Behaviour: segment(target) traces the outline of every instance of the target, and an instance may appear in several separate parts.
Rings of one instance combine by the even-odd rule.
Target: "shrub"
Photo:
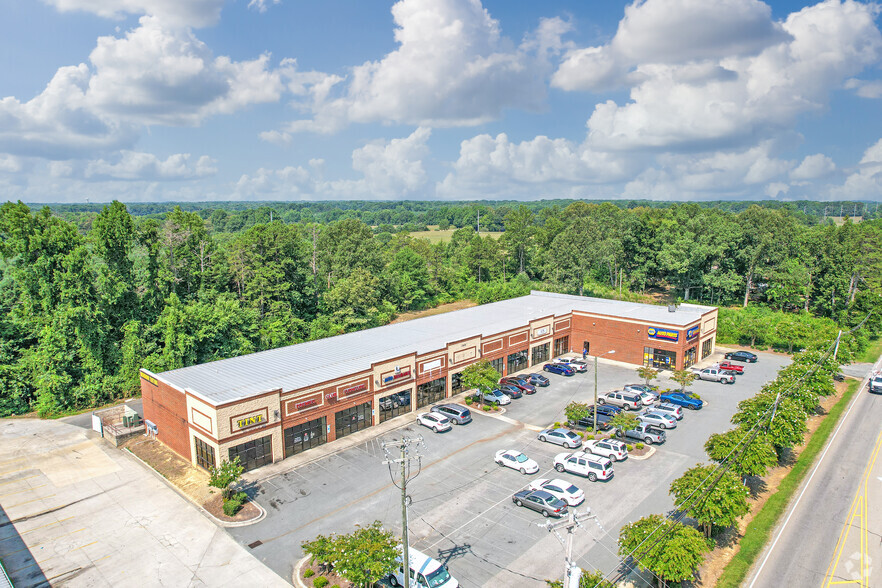
[[[627,445],[627,449],[628,451],[632,451],[634,450],[634,446],[630,444]]]
[[[306,578],[308,578],[316,574],[315,573],[312,569],[308,569],[304,571],[303,576]]]
[[[637,450],[643,449],[645,444],[637,442],[635,446]]]
[[[491,407],[487,405],[484,405],[483,408],[484,411],[489,412],[491,409]]]
[[[313,581],[313,585],[317,588],[323,588],[329,584],[330,583],[328,579],[327,578],[323,576],[319,576]]]
[[[471,405],[472,405],[474,401],[472,397],[466,397],[465,400],[465,404],[470,406]]]
[[[559,422],[555,422],[554,425],[555,428],[559,428],[561,427],[561,423]]]
[[[500,407],[496,404],[495,403],[492,407],[492,410],[495,411],[499,411],[500,409]]]
[[[236,498],[231,498],[223,502],[223,511],[226,516],[231,517],[235,515],[240,509],[242,503]]]
[[[595,438],[596,437],[592,434],[588,434],[586,433],[584,437],[587,440],[594,440]]]

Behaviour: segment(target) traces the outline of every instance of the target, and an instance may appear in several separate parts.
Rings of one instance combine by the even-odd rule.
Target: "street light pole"
[[[601,356],[595,355],[594,358],[594,380],[595,378],[594,387],[593,424],[593,434],[596,439],[597,433],[597,406],[598,384],[598,358]],[[601,355],[615,354],[615,350],[611,350]]]

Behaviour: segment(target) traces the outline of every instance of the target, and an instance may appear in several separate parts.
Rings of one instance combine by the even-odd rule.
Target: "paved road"
[[[824,586],[837,585],[882,586],[882,498],[882,460],[877,460],[882,442],[880,427],[882,420],[882,396],[869,394],[865,388],[858,393],[819,460],[797,493],[795,501],[786,512],[779,526],[772,534],[772,542],[762,555],[745,586],[752,588],[779,587],[785,578],[789,586]]]
[[[590,526],[576,535],[574,552],[583,568],[610,571],[618,564],[614,544],[621,526],[646,514],[666,512],[673,507],[668,491],[670,483],[685,470],[706,459],[702,445],[710,434],[726,430],[738,402],[753,395],[790,360],[778,355],[760,354],[760,363],[752,364],[734,386],[698,381],[691,387],[710,404],[700,412],[689,412],[658,453],[646,461],[629,460],[615,465],[615,476],[611,481],[593,483],[568,474],[558,475],[551,467],[555,455],[563,451],[561,447],[539,442],[526,425],[544,427],[563,418],[563,408],[570,400],[587,401],[593,396],[593,372],[568,378],[551,375],[552,386],[510,404],[505,415],[515,424],[476,413],[474,423],[437,435],[408,421],[405,426],[262,482],[257,500],[270,512],[268,518],[255,525],[228,531],[238,541],[285,579],[290,577],[292,566],[302,554],[300,542],[331,532],[349,532],[355,525],[380,520],[391,530],[400,527],[400,494],[383,462],[380,440],[423,433],[426,445],[421,473],[409,487],[413,502],[409,512],[411,545],[445,562],[463,586],[545,587],[544,579],[562,575],[563,551],[556,537],[537,525],[544,522],[540,514],[513,506],[510,495],[538,477],[563,477],[587,491],[586,504],[599,515],[604,530]],[[507,448],[521,449],[540,464],[540,473],[529,477],[493,464],[494,451]],[[633,367],[602,361],[598,374],[601,392],[635,381]],[[662,388],[672,386],[663,379]]]

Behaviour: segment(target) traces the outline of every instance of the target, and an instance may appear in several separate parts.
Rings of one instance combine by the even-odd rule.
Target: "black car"
[[[548,378],[540,374],[534,373],[523,376],[528,380],[530,384],[540,387],[545,387],[549,386],[550,382]]]
[[[754,363],[758,360],[758,356],[750,352],[739,350],[740,351],[730,352],[725,354],[725,359],[747,362],[748,363]]]
[[[512,399],[519,399],[523,397],[523,393],[521,389],[515,386],[507,384],[501,384],[497,387],[501,392],[508,396]]]
[[[590,429],[594,429],[593,411],[586,416],[573,423],[569,423],[570,427],[577,430]],[[611,428],[610,422],[612,417],[608,415],[602,414],[598,410],[597,419],[597,428],[600,430],[607,430]]]
[[[535,386],[530,383],[524,378],[516,376],[508,376],[500,379],[499,383],[519,388],[523,392],[527,394],[534,394],[536,390]]]
[[[560,517],[567,513],[567,504],[544,490],[523,490],[514,494],[512,498],[513,503],[520,507],[522,506],[530,508],[540,513],[545,517],[553,516]]]
[[[611,417],[621,412],[623,408],[607,404],[599,404],[596,408],[597,413]],[[594,406],[592,405],[588,407],[589,414],[593,414],[594,410]]]

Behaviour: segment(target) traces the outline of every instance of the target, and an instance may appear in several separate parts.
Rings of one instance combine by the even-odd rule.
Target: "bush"
[[[236,498],[231,498],[223,501],[223,511],[226,516],[231,517],[235,515],[239,511],[241,507],[241,501]]]
[[[303,576],[306,578],[308,578],[314,575],[315,574],[314,570],[310,569],[308,569],[304,571]]]
[[[627,449],[629,452],[634,450],[634,446],[630,444],[628,444],[627,447]]]
[[[559,422],[555,422],[554,425],[555,428],[559,428],[561,427],[561,423]]]
[[[466,397],[465,400],[465,404],[469,406],[473,404],[474,401],[472,397]]]
[[[313,581],[313,585],[317,588],[323,588],[329,584],[330,583],[328,579],[327,578],[323,576],[319,576]]]
[[[484,405],[483,408],[484,411],[489,412],[491,409],[491,407],[487,405]]]
[[[638,442],[635,446],[637,450],[643,449],[644,448],[644,444]]]
[[[595,438],[596,437],[592,434],[588,434],[586,433],[584,437],[587,440],[594,440]]]

